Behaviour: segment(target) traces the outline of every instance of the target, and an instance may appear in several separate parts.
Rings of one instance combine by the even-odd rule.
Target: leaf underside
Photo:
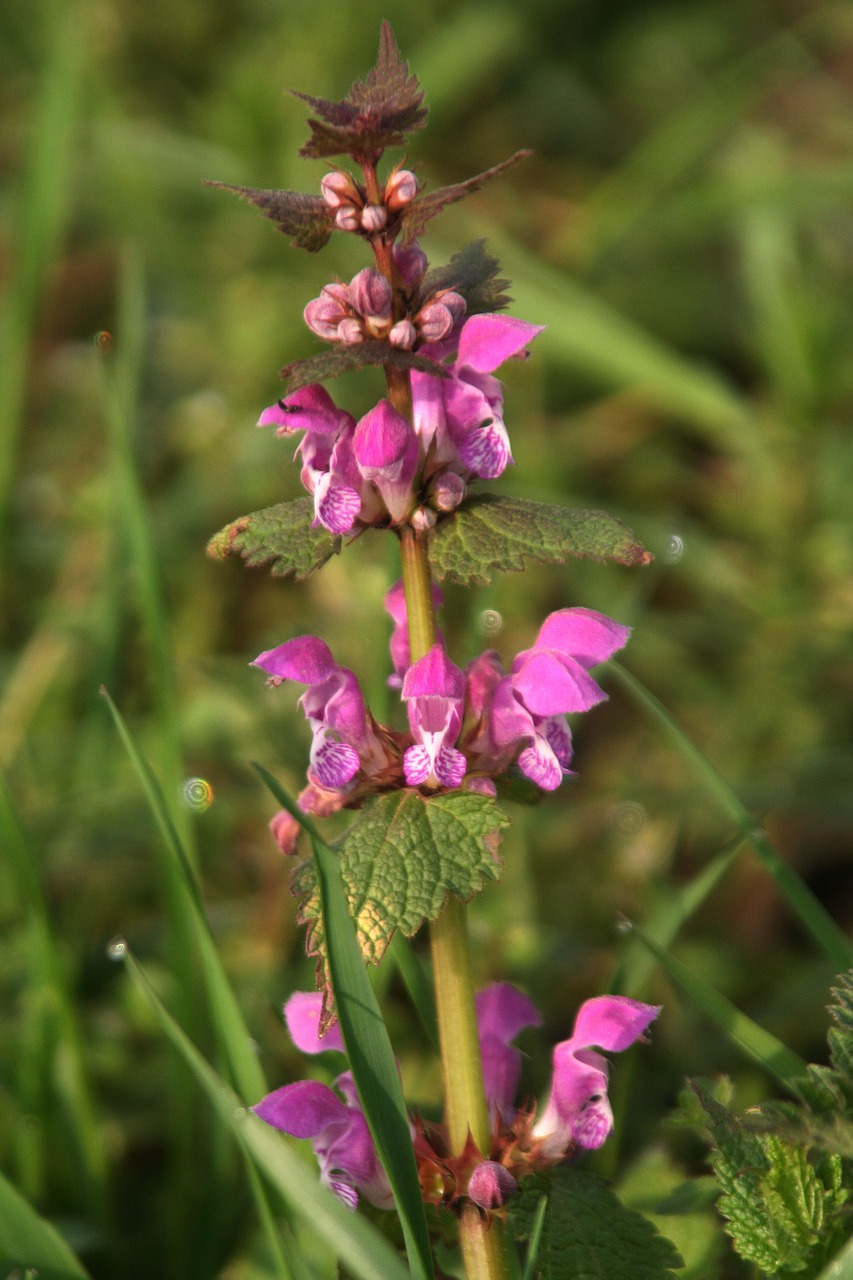
[[[610,560],[629,566],[648,564],[652,558],[623,523],[604,512],[568,509],[528,500],[485,493],[470,499],[437,526],[431,539],[430,560],[436,575],[466,585],[489,583],[497,570],[522,571],[527,559],[542,563],[563,563],[572,555],[602,561]]]
[[[528,150],[520,150],[504,161],[462,182],[437,189],[419,196],[402,211],[401,222],[404,232],[404,243],[409,244],[422,233],[429,221],[446,207],[467,197],[480,189],[490,181],[521,160],[529,157],[533,153]]]
[[[291,574],[301,580],[321,566],[340,549],[340,538],[321,527],[315,529],[311,524],[314,515],[313,500],[309,497],[301,497],[241,517],[229,524],[211,539],[207,547],[207,554],[219,560],[239,554],[250,567],[269,563],[272,576],[282,577]]]
[[[470,315],[501,310],[510,304],[511,298],[507,291],[510,281],[497,275],[500,270],[499,260],[485,249],[485,239],[479,239],[466,245],[450,258],[449,262],[428,272],[419,288],[415,308],[439,291],[450,289],[461,294],[466,299],[466,314]]]
[[[530,1236],[538,1204],[543,1196],[547,1196],[547,1207],[536,1257],[534,1275],[542,1280],[676,1280],[672,1270],[684,1265],[675,1247],[641,1214],[624,1206],[601,1177],[580,1169],[562,1166],[549,1175],[537,1174],[521,1181],[518,1195],[509,1203],[515,1238],[526,1241]]]
[[[335,217],[334,213],[321,197],[287,190],[268,190],[234,185],[216,181],[207,181],[206,185],[233,193],[253,204],[285,234],[292,237],[293,246],[315,253],[324,247],[331,235]]]
[[[419,371],[442,377],[450,376],[448,371],[433,359],[395,348],[386,340],[373,339],[350,345],[338,343],[331,345],[314,356],[290,362],[280,370],[280,375],[288,384],[288,395],[314,382],[336,377],[348,371],[367,366],[386,366]]]
[[[424,922],[437,918],[448,893],[467,901],[500,875],[498,851],[499,831],[510,823],[494,799],[469,792],[451,791],[427,798],[412,789],[402,789],[377,798],[367,806],[336,844],[344,889],[355,922],[361,951],[368,963],[379,964],[396,928],[411,937]],[[295,869],[291,885],[294,896],[303,899],[298,919],[307,926],[307,953],[318,957],[318,985],[328,995],[330,990],[318,888],[313,860],[307,859]]]

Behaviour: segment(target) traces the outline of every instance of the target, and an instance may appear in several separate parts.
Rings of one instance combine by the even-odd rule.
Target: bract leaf
[[[497,880],[501,871],[497,851],[500,832],[510,821],[494,799],[470,792],[452,791],[428,798],[411,789],[402,789],[375,799],[334,846],[339,855],[342,881],[365,960],[378,965],[396,929],[411,937],[424,922],[437,918],[448,893],[467,901],[483,889],[486,880]],[[318,957],[318,986],[330,994],[326,948],[314,862],[306,860],[295,869],[291,885],[294,895],[303,898],[299,921],[307,925],[307,950]]]
[[[271,562],[272,575],[280,577],[293,573],[297,579],[302,579],[325,563],[340,547],[340,539],[322,527],[312,527],[313,503],[311,497],[302,497],[237,518],[210,539],[206,553],[216,560],[239,554],[250,567]]]
[[[465,297],[468,315],[504,309],[512,301],[506,290],[510,283],[508,279],[499,277],[500,265],[498,258],[486,251],[484,238],[468,244],[450,258],[449,262],[428,272],[419,288],[416,306],[425,301],[438,291],[450,289]]]
[[[334,214],[322,197],[286,190],[269,190],[240,186],[214,181],[207,181],[205,185],[232,192],[258,207],[266,217],[273,221],[284,234],[291,236],[293,245],[311,252],[321,250],[329,240],[334,224]]]
[[[403,369],[413,369],[442,377],[450,376],[448,371],[433,359],[394,348],[389,342],[382,340],[368,340],[352,345],[337,343],[311,357],[291,362],[280,370],[280,376],[287,381],[289,393],[315,382],[335,377],[354,369],[369,366],[391,366]]]
[[[430,558],[433,569],[440,579],[448,578],[465,585],[489,583],[495,571],[524,569],[527,558],[542,563],[563,563],[571,556],[588,557],[599,561],[612,560],[624,565],[646,565],[653,559],[622,522],[604,512],[568,509],[524,499],[488,494],[471,498],[437,526],[431,541]]]
[[[602,1178],[581,1169],[566,1167],[555,1169],[550,1175],[536,1174],[523,1180],[509,1207],[511,1227],[516,1238],[523,1241],[531,1237],[537,1209],[543,1196],[547,1196],[547,1207],[538,1242],[534,1274],[542,1280],[675,1280],[672,1269],[684,1265],[674,1245],[657,1231],[654,1225],[637,1211],[626,1208]]]
[[[423,127],[428,114],[417,78],[409,72],[408,64],[402,59],[389,23],[384,21],[381,28],[377,62],[363,81],[355,81],[345,99],[335,102],[295,92],[295,96],[308,103],[321,119],[309,119],[311,137],[299,154],[308,158],[321,158],[344,153],[356,156],[374,157],[388,147],[405,144],[407,134]]]
[[[404,241],[409,244],[422,233],[428,221],[449,205],[459,201],[483,187],[488,182],[519,161],[529,157],[533,152],[526,150],[520,150],[504,161],[462,182],[437,189],[419,196],[402,211],[401,224],[404,230]]]

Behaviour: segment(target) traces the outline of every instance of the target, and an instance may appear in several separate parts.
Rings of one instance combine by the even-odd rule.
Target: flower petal
[[[442,646],[436,642],[425,656],[409,667],[403,683],[402,698],[407,699],[423,697],[433,697],[462,699],[465,689],[465,680],[462,672],[447,656]]]
[[[553,649],[564,655],[575,659],[585,667],[593,666],[610,658],[612,654],[624,646],[630,636],[630,628],[617,623],[605,615],[590,609],[575,607],[557,611],[546,617],[533,646],[538,649]]]
[[[419,786],[424,784],[430,776],[432,769],[432,760],[429,752],[424,746],[416,744],[408,748],[404,754],[403,761],[404,775],[409,786]]]
[[[604,700],[607,696],[583,666],[572,658],[559,655],[556,651],[533,648],[519,655],[514,662],[511,676],[513,688],[529,711],[535,715],[547,716],[585,711]]]
[[[348,1121],[351,1111],[332,1089],[321,1083],[313,1081],[301,1081],[281,1087],[268,1095],[251,1109],[268,1124],[296,1138],[314,1138],[330,1125]]]
[[[475,475],[484,479],[494,479],[500,476],[509,464],[513,462],[510,450],[509,438],[503,423],[496,419],[481,426],[475,427],[467,432],[460,446],[460,457],[465,466]]]
[[[458,366],[468,365],[479,372],[492,373],[507,359],[520,353],[545,328],[515,318],[495,313],[482,313],[470,317],[463,326],[460,337],[457,361]]]
[[[509,1044],[523,1028],[541,1025],[542,1018],[532,1000],[511,984],[506,982],[493,984],[476,994],[475,1001],[477,1025],[481,1036],[491,1035]]]
[[[660,1012],[660,1006],[653,1006],[621,996],[601,996],[586,1001],[579,1010],[570,1043],[586,1046],[594,1046],[609,1052],[622,1051],[639,1039]]]
[[[522,750],[518,758],[518,764],[521,772],[542,789],[548,791],[557,790],[563,779],[563,771],[560,762],[546,738],[537,733],[532,745]]]
[[[290,1036],[294,1044],[300,1051],[311,1055],[330,1050],[344,1051],[343,1039],[339,1023],[333,1023],[324,1036],[320,1037],[318,1031],[324,996],[318,992],[294,992],[284,1006],[284,1014]]]
[[[325,738],[319,747],[311,752],[311,770],[323,788],[343,790],[360,769],[360,759],[357,751],[349,744]]]
[[[308,635],[294,638],[271,650],[262,652],[252,664],[264,670],[277,680],[290,679],[302,684],[311,685],[318,683],[337,670],[338,666],[327,644],[318,637]]]

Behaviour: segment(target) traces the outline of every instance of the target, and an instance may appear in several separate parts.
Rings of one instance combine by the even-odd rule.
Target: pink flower
[[[360,1194],[377,1207],[387,1210],[393,1206],[393,1197],[359,1104],[351,1072],[346,1072],[335,1078],[337,1093],[327,1085],[314,1081],[300,1081],[275,1090],[251,1109],[266,1123],[294,1137],[310,1139],[320,1167],[321,1179],[348,1207],[355,1209]],[[317,1033],[323,997],[318,993],[294,993],[285,1007],[285,1015],[292,1040],[303,1052],[314,1054],[327,1050],[343,1051],[344,1047],[339,1028],[335,1024],[321,1040]]]
[[[432,462],[432,472],[448,466],[464,474],[489,479],[498,477],[512,460],[508,436],[503,421],[503,400],[501,384],[492,374],[508,358],[521,354],[526,346],[542,331],[542,327],[494,313],[472,315],[462,326],[455,343],[456,355],[449,378],[439,378],[417,371],[411,373],[415,427],[421,437],[422,451]],[[436,342],[435,355],[440,358],[447,352]]]
[[[353,440],[354,458],[361,476],[375,487],[393,521],[399,522],[409,515],[416,501],[412,485],[418,463],[418,440],[409,423],[387,400],[383,399],[358,421]]]
[[[269,684],[277,685],[286,679],[307,685],[307,690],[299,700],[313,734],[308,779],[317,782],[326,790],[345,791],[361,768],[369,774],[379,771],[387,765],[387,757],[374,730],[374,723],[367,709],[357,679],[352,671],[337,665],[326,643],[315,636],[298,637],[260,655],[253,663],[268,673]]]
[[[401,687],[403,678],[410,665],[410,653],[407,609],[403,582],[401,578],[386,593],[384,604],[394,623],[394,627],[389,643],[390,653],[395,675],[390,677],[388,683],[393,687]],[[436,610],[444,605],[444,594],[438,584],[433,582],[431,588],[433,606]],[[436,639],[443,644],[443,635],[437,630]]]
[[[402,697],[407,703],[409,722],[415,742],[404,754],[404,772],[409,786],[458,787],[467,769],[467,758],[454,747],[461,726],[464,674],[447,657],[441,645],[436,643],[424,657],[409,667],[403,680]]]
[[[511,1123],[515,1113],[515,1101],[521,1070],[521,1052],[510,1043],[523,1028],[541,1025],[541,1016],[532,1001],[509,982],[491,985],[476,995],[475,1002],[485,1090],[492,1124],[498,1114],[507,1123]]]

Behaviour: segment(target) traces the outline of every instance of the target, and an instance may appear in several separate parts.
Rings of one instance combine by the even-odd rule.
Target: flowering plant
[[[347,1052],[351,1068],[333,1079],[287,1083],[255,1103],[254,1110],[271,1127],[311,1141],[323,1182],[350,1208],[398,1209],[413,1271],[433,1270],[429,1236],[454,1224],[468,1277],[503,1277],[509,1264],[505,1222],[524,1240],[525,1192],[602,1145],[613,1129],[606,1056],[643,1039],[659,1008],[615,995],[592,997],[580,1007],[572,1033],[553,1048],[553,1077],[543,1107],[517,1096],[523,1061],[515,1037],[541,1020],[529,997],[504,981],[474,995],[465,903],[499,874],[498,844],[508,819],[498,800],[515,777],[549,793],[573,772],[570,716],[590,710],[607,697],[591,672],[627,643],[630,628],[589,608],[569,604],[546,616],[528,647],[510,659],[492,648],[457,666],[435,621],[444,596],[436,580],[483,581],[530,558],[560,563],[571,553],[638,566],[651,558],[623,524],[602,512],[573,511],[482,491],[514,462],[498,371],[527,354],[543,327],[502,313],[508,301],[496,260],[476,241],[441,266],[431,266],[419,239],[431,218],[520,160],[525,153],[457,185],[428,193],[413,170],[398,162],[382,176],[382,157],[425,123],[423,96],[384,23],[376,67],[339,103],[313,98],[307,157],[348,156],[353,168],[331,167],[317,195],[229,187],[258,207],[302,248],[316,252],[334,232],[359,238],[372,258],[350,281],[332,280],[304,308],[305,325],[326,345],[318,354],[285,366],[286,394],[261,412],[258,425],[293,438],[306,497],[236,520],[212,540],[211,550],[303,577],[371,528],[384,531],[399,543],[403,577],[386,592],[391,623],[389,684],[399,692],[401,711],[388,725],[373,717],[355,672],[339,664],[325,640],[312,634],[289,638],[254,659],[271,685],[295,684],[310,733],[306,785],[295,803],[265,774],[283,804],[270,826],[282,853],[295,857],[302,828],[312,835],[312,855],[294,864],[293,882],[310,951],[317,959],[318,990],[290,996],[284,1013],[294,1044],[305,1053]],[[341,961],[353,926],[355,954],[378,963],[396,933],[408,936],[429,927],[438,1033],[445,1093],[442,1123],[406,1111],[386,1032],[377,1043],[368,1021],[379,1014],[361,971]],[[322,384],[341,372],[370,366],[385,371],[385,395],[357,421]],[[354,810],[355,820],[333,851],[312,824],[340,810]]]

